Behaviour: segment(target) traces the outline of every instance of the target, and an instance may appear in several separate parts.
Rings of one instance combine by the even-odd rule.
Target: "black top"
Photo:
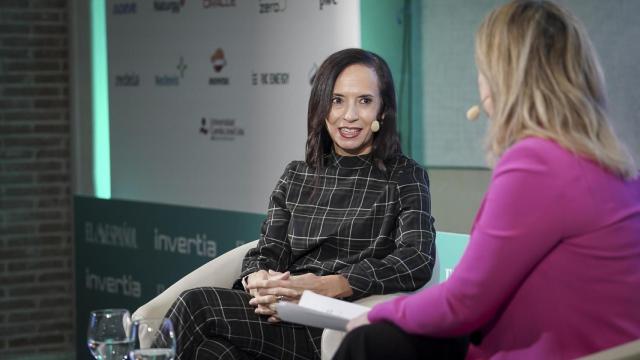
[[[286,168],[271,196],[267,217],[262,226],[258,246],[247,253],[242,264],[242,277],[263,268],[282,272],[289,270],[292,274],[311,273],[318,275],[343,274],[354,291],[351,300],[371,295],[415,290],[421,287],[430,279],[435,260],[435,233],[430,208],[429,180],[426,171],[411,159],[401,155],[386,164],[386,172],[379,170],[372,162],[371,156],[338,156],[333,153],[326,158],[326,167],[321,169],[319,176],[302,161],[291,162]]]

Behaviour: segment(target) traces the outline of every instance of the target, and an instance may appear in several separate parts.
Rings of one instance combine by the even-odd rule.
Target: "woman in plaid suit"
[[[308,134],[305,161],[294,161],[287,165],[270,198],[267,217],[263,224],[258,245],[247,253],[243,261],[242,274],[232,289],[210,288],[191,289],[180,295],[167,314],[178,328],[178,359],[319,359],[320,341],[322,330],[279,321],[274,305],[278,300],[297,301],[303,290],[352,301],[366,296],[419,289],[430,279],[435,259],[435,231],[431,214],[428,176],[424,169],[401,153],[396,127],[396,99],[391,73],[385,61],[377,55],[360,49],[346,49],[333,54],[324,61],[315,77],[308,106]]]

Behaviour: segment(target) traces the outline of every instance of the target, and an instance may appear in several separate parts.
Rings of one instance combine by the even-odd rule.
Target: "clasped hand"
[[[287,271],[283,273],[270,270],[268,271],[262,270],[250,275],[247,281],[247,289],[253,297],[249,303],[256,307],[255,311],[257,314],[269,316],[268,321],[273,322],[280,321],[275,310],[275,305],[280,299],[297,303],[304,290],[311,290],[317,292],[322,293],[322,277],[309,273],[301,275],[293,276]]]

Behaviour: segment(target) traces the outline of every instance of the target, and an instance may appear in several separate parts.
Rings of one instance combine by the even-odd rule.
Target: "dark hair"
[[[306,144],[305,160],[308,166],[317,170],[324,166],[324,157],[331,152],[333,142],[326,128],[325,121],[331,109],[334,86],[337,78],[344,69],[351,65],[360,64],[368,67],[375,71],[378,79],[378,85],[382,103],[377,119],[381,124],[380,129],[373,137],[372,155],[373,161],[379,169],[385,170],[384,161],[402,152],[396,127],[396,117],[397,111],[395,91],[391,72],[386,62],[379,56],[371,52],[360,49],[351,48],[342,50],[332,54],[322,63],[315,76],[312,87],[308,105],[308,136]]]

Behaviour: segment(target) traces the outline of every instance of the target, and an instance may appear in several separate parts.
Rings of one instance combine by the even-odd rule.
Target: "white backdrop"
[[[111,0],[107,2],[112,190],[113,198],[137,200],[258,213],[266,212],[268,197],[288,161],[303,159],[306,136],[306,114],[311,75],[326,56],[339,49],[360,46],[360,12],[358,0],[327,1],[313,0],[239,0],[123,1]]]

